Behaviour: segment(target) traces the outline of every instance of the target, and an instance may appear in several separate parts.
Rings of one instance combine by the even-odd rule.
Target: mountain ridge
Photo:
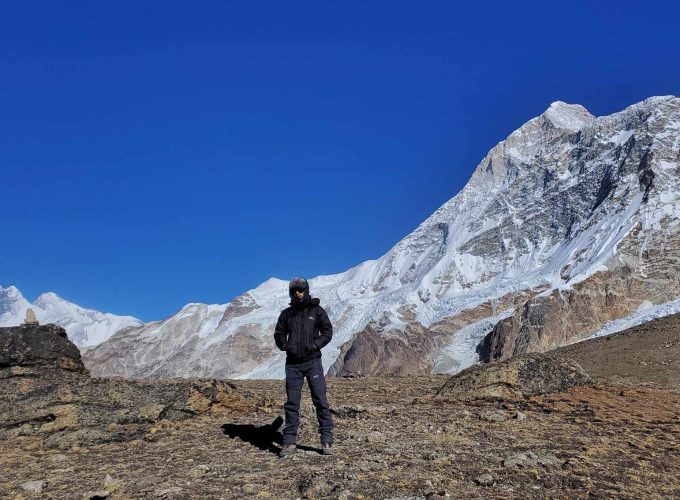
[[[131,316],[120,316],[109,313],[103,313],[93,309],[85,308],[62,298],[54,292],[45,292],[39,295],[33,302],[29,302],[14,285],[4,288],[0,284],[0,326],[17,326],[23,324],[28,307],[32,309],[40,323],[52,323],[65,328],[70,339],[80,348],[98,344],[104,341],[119,330],[132,326],[138,326],[144,323],[140,320]]]
[[[398,356],[410,356],[439,332],[428,353],[419,353],[427,366],[444,366],[436,360],[443,350],[456,353],[447,363],[451,370],[463,369],[471,360],[470,349],[488,333],[488,321],[509,308],[515,315],[525,301],[536,295],[550,296],[552,290],[571,288],[620,261],[619,247],[623,241],[631,248],[625,258],[635,268],[632,256],[646,237],[665,231],[674,232],[680,212],[676,171],[680,146],[680,99],[673,96],[651,97],[612,115],[595,117],[583,107],[555,101],[543,114],[531,119],[492,148],[476,167],[467,185],[379,258],[365,261],[343,272],[309,279],[312,293],[320,297],[336,328],[333,340],[324,352],[324,366],[328,371],[342,354],[358,351],[350,346],[370,327],[376,352],[395,357],[390,366],[400,367]],[[100,374],[151,377],[185,376],[282,377],[283,355],[275,350],[269,337],[279,311],[288,305],[286,281],[271,278],[224,305],[224,312],[199,305],[181,322],[174,316],[148,326],[133,327],[88,351],[85,361],[97,366]],[[590,329],[633,312],[645,297],[637,296],[614,310],[618,316],[595,318],[584,328]],[[397,351],[384,348],[388,337],[400,339]],[[529,349],[541,347],[534,341],[527,343]],[[464,342],[455,334],[466,331]],[[663,302],[676,298],[658,295]],[[484,311],[486,318],[472,310]]]

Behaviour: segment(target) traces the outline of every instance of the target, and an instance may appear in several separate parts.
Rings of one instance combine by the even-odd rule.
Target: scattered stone
[[[29,423],[25,423],[19,427],[18,432],[17,430],[17,435],[22,436],[29,436],[34,434],[37,429],[38,428],[34,426]]]
[[[330,410],[332,414],[337,416],[341,418],[348,418],[355,419],[368,413],[366,408],[362,406],[358,405],[347,405],[336,408],[331,408]]]
[[[385,441],[386,439],[383,432],[377,431],[371,431],[366,437],[366,442],[369,443],[380,443]]]
[[[63,462],[68,461],[68,457],[65,455],[60,453],[56,453],[48,456],[48,460],[53,463],[59,463]]]
[[[495,483],[494,477],[490,474],[486,473],[479,476],[474,479],[475,483],[481,486],[485,486],[486,487],[491,486]]]
[[[42,492],[47,485],[47,481],[41,480],[34,480],[22,484],[21,487],[23,490],[29,493],[33,493],[37,494]]]
[[[515,419],[519,421],[523,421],[526,420],[527,416],[523,413],[519,411],[517,411],[514,416],[514,420]]]
[[[98,490],[100,491],[93,492],[89,492],[84,494],[83,497],[84,500],[103,500],[109,497],[110,496],[110,492],[106,490]]]
[[[503,465],[508,468],[513,468],[526,467],[534,463],[534,459],[537,458],[532,452],[528,452],[524,453],[517,453],[509,457],[503,461]]]
[[[156,486],[157,484],[162,483],[162,479],[152,476],[145,476],[136,481],[136,486],[143,489],[150,489]]]
[[[158,404],[150,404],[140,407],[139,412],[140,416],[146,419],[150,422],[155,422],[159,420],[159,417],[166,408],[166,405]],[[155,427],[149,430],[154,433],[158,430]]]
[[[104,486],[107,491],[112,492],[119,490],[123,486],[123,481],[112,477],[110,474],[106,474],[104,481]]]
[[[314,473],[304,478],[299,481],[298,486],[299,491],[303,498],[308,499],[329,496],[333,491],[335,489],[333,485],[327,481],[322,474]]]
[[[509,419],[507,413],[502,410],[494,410],[492,411],[484,411],[480,413],[480,419],[492,422],[503,422]]]
[[[153,496],[159,498],[174,498],[178,495],[180,495],[183,491],[181,487],[171,487],[169,488],[156,490],[153,492]]]
[[[439,454],[437,452],[430,450],[429,450],[422,453],[422,458],[425,460],[435,460],[439,458]]]
[[[190,472],[189,471],[190,476],[195,477],[199,477],[203,476],[209,472],[210,471],[210,467],[209,466],[204,464],[200,464],[192,468]]]
[[[542,457],[532,451],[527,451],[525,452],[519,452],[512,455],[503,461],[503,465],[507,468],[523,468],[534,467],[539,465],[544,466],[560,465],[561,461],[553,455],[548,453],[541,453]]]
[[[249,483],[242,486],[242,491],[247,494],[253,495],[257,493],[259,490],[259,486],[256,484]]]

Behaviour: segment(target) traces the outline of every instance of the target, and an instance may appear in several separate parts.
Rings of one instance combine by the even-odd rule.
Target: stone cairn
[[[38,325],[39,323],[37,319],[36,318],[34,311],[30,308],[29,307],[26,311],[26,316],[23,324],[26,325]]]

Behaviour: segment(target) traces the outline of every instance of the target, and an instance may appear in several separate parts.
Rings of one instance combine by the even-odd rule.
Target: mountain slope
[[[84,308],[61,298],[53,292],[44,293],[31,303],[27,301],[16,287],[12,286],[6,288],[0,287],[0,326],[15,326],[23,324],[28,307],[32,309],[39,323],[43,324],[52,323],[62,327],[66,330],[70,340],[80,347],[95,345],[106,340],[117,331],[132,326],[141,326],[143,322],[131,316],[119,316]]]
[[[496,145],[478,165],[467,185],[379,259],[367,261],[342,273],[311,278],[311,290],[327,309],[335,327],[333,340],[324,351],[324,365],[331,374],[420,373],[432,370],[455,372],[476,361],[475,346],[484,339],[480,352],[483,359],[501,359],[520,352],[543,350],[589,336],[608,322],[634,312],[643,301],[659,304],[680,297],[680,288],[671,272],[665,279],[656,272],[675,265],[679,219],[680,98],[653,97],[610,116],[595,117],[581,106],[557,102]],[[219,306],[197,305],[193,319],[178,329],[176,317],[122,332],[85,354],[85,363],[98,375],[161,376],[283,377],[283,354],[275,350],[271,336],[278,312],[288,304],[286,281],[272,278],[223,306],[222,318],[205,322],[206,315],[219,314]],[[608,293],[609,279],[617,277],[618,302]],[[564,312],[580,326],[576,332],[569,322],[558,324]],[[644,278],[647,266],[654,271],[652,280]],[[625,289],[634,275],[638,288]],[[655,252],[658,245],[667,245],[669,251]]]

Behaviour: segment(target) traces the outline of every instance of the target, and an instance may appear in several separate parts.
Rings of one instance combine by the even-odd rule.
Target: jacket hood
[[[320,298],[313,298],[306,294],[300,302],[292,300],[289,305],[296,309],[301,309],[312,306],[316,306],[320,304]]]

